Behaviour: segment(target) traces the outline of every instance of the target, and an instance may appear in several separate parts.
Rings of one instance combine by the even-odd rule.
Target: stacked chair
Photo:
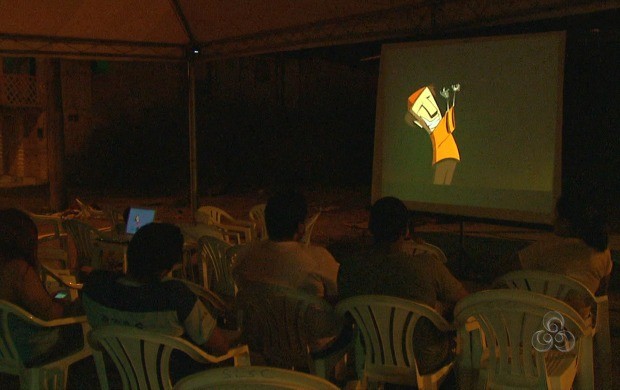
[[[77,219],[68,219],[61,222],[65,230],[72,239],[75,245],[77,253],[77,270],[80,271],[93,268],[101,268],[105,265],[104,252],[104,247],[106,239],[103,233],[88,223]],[[124,264],[124,246],[116,255],[116,261],[120,264]]]
[[[227,242],[240,244],[249,242],[254,239],[255,224],[253,222],[241,220],[234,218],[223,209],[213,206],[202,206],[197,209],[195,217],[197,222],[216,226],[224,235]]]
[[[258,204],[252,207],[249,212],[249,217],[250,221],[254,222],[256,227],[256,232],[255,237],[260,240],[268,239],[268,235],[266,227],[265,218],[265,211],[266,203],[261,203],[263,204]]]

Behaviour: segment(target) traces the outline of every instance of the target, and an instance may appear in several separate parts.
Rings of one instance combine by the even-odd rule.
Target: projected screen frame
[[[382,46],[377,102],[371,198],[373,202],[384,196],[395,196],[403,200],[410,210],[458,216],[542,224],[552,224],[555,202],[561,190],[562,128],[564,61],[566,38],[565,30],[541,33],[388,44]],[[545,102],[549,104],[536,113],[547,126],[540,124],[527,116],[517,115],[528,105],[520,100],[508,108],[513,116],[507,126],[515,126],[514,121],[523,120],[523,128],[533,133],[526,136],[525,142],[537,142],[530,139],[541,133],[545,138],[545,149],[536,151],[538,158],[544,159],[546,171],[525,173],[537,179],[544,177],[541,183],[522,181],[528,186],[542,185],[531,191],[522,189],[476,186],[474,182],[468,187],[458,182],[465,158],[471,159],[472,153],[467,153],[466,145],[458,145],[463,152],[455,172],[455,178],[450,186],[439,186],[416,174],[416,169],[431,169],[432,144],[424,129],[409,128],[403,118],[408,109],[407,98],[418,88],[435,83],[436,97],[444,116],[446,101],[438,95],[445,81],[431,76],[419,76],[415,69],[432,69],[432,57],[443,50],[453,50],[454,55],[462,54],[460,60],[473,70],[488,68],[492,56],[499,55],[503,46],[510,48],[509,56],[495,61],[503,64],[497,77],[472,75],[462,71],[455,72],[454,83],[461,83],[461,90],[456,93],[455,113],[457,126],[454,135],[457,141],[463,141],[478,129],[473,129],[465,136],[467,129],[459,126],[459,120],[467,119],[467,104],[492,105],[500,102],[502,97],[483,100],[471,96],[472,82],[502,83],[508,80],[508,74],[520,66],[524,67],[523,75],[531,75],[532,80],[522,80],[516,88],[522,88],[515,94],[530,98],[535,102]],[[411,141],[409,133],[413,133],[417,141],[416,148],[427,148],[416,154],[388,154]],[[419,65],[402,57],[406,52],[412,60],[419,54],[424,60]],[[502,115],[493,107],[484,107],[491,116]],[[529,84],[542,81],[544,86],[538,91]],[[402,77],[406,85],[395,84],[395,78]],[[549,72],[550,78],[540,79],[541,72]],[[539,43],[545,49],[546,57],[536,47]],[[479,124],[487,118],[471,116]],[[534,55],[533,63],[526,55]],[[458,203],[470,197],[470,202]],[[536,149],[540,144],[531,144]],[[442,60],[440,66],[447,67]],[[411,170],[411,180],[407,176]]]

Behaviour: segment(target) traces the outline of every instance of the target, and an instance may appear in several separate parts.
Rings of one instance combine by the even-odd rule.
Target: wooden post
[[[61,62],[60,58],[43,61],[45,65],[47,100],[46,104],[47,120],[48,158],[48,170],[49,182],[50,204],[51,211],[55,212],[64,210],[68,208],[68,204],[65,174],[65,151],[64,128],[64,118],[62,97]]]

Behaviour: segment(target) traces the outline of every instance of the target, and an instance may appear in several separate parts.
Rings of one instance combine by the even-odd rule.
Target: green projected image
[[[383,45],[381,56],[381,70],[377,100],[377,114],[373,171],[373,200],[389,194],[403,199],[411,209],[458,215],[541,223],[551,222],[555,197],[559,194],[563,70],[565,34],[561,32],[539,34]]]

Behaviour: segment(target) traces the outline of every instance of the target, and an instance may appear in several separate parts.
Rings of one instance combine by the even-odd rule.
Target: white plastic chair
[[[111,358],[119,372],[124,389],[139,390],[172,389],[169,367],[171,354],[175,350],[181,351],[197,362],[207,364],[219,363],[232,359],[235,366],[250,365],[248,346],[242,346],[230,349],[226,354],[219,356],[210,355],[189,341],[182,338],[128,326],[121,326],[111,325],[94,329],[89,335],[88,339],[92,347],[101,388],[107,390],[109,386],[103,352],[105,351]]]
[[[229,390],[246,388],[251,389],[314,390],[335,390],[339,389],[337,386],[322,378],[308,374],[290,370],[278,368],[261,366],[249,366],[247,367],[229,367],[214,369],[191,375],[181,380],[175,385],[174,390],[189,390],[210,389]]]
[[[584,285],[580,282],[567,276],[561,274],[535,270],[516,270],[508,273],[497,278],[493,284],[497,287],[504,287],[525,290],[543,294],[556,298],[569,304],[579,312],[582,316],[590,314],[586,319],[586,324],[593,326],[594,334],[594,349],[596,377],[600,387],[608,389],[612,389],[612,366],[609,304],[608,295],[596,296]]]
[[[321,211],[320,211],[316,213],[310,218],[305,222],[305,231],[303,236],[301,240],[305,245],[309,246],[310,244],[312,234],[317,221],[321,213]]]
[[[407,253],[413,256],[422,253],[427,253],[433,256],[443,263],[447,263],[447,258],[444,252],[438,247],[429,243],[425,242],[419,242],[412,240],[406,240],[404,243],[403,248]]]
[[[362,295],[345,299],[336,306],[337,312],[343,316],[348,313],[353,317],[356,325],[361,333],[365,354],[362,384],[391,383],[405,385],[417,385],[417,389],[437,389],[452,369],[454,363],[450,362],[432,373],[421,375],[418,370],[418,364],[414,352],[414,329],[419,319],[424,317],[431,321],[441,332],[448,332],[454,329],[442,316],[429,306],[409,300],[395,297],[378,295]]]
[[[39,319],[18,306],[0,299],[0,372],[20,376],[20,389],[65,389],[68,373],[68,369],[70,365],[91,355],[91,350],[86,340],[86,335],[90,329],[85,316],[63,318],[47,321]],[[9,324],[9,318],[20,320],[27,325],[50,329],[73,324],[81,324],[84,337],[82,341],[82,348],[77,351],[64,351],[69,353],[62,357],[33,366],[26,366],[24,362],[18,353]]]
[[[37,214],[28,212],[29,216],[37,226],[39,233],[38,239],[39,243],[54,241],[58,243],[57,247],[62,249],[67,250],[67,235],[62,226],[62,217],[59,215],[53,215]],[[51,230],[51,232],[42,233],[41,230]]]
[[[224,233],[225,238],[230,242],[230,237],[236,236],[236,243],[240,244],[252,241],[254,237],[255,224],[253,222],[235,219],[232,216],[222,209],[214,206],[202,206],[197,209],[195,215],[196,222],[198,222],[213,225],[221,229]]]
[[[249,212],[249,217],[250,221],[254,222],[256,226],[255,238],[262,240],[268,239],[268,233],[266,228],[265,217],[265,213],[266,203],[261,203],[263,204],[258,204],[252,207]]]
[[[87,267],[100,268],[102,264],[102,250],[95,245],[94,241],[96,238],[101,236],[101,232],[91,225],[82,221],[74,219],[62,221],[62,225],[73,241],[77,252],[77,258],[78,270],[82,267]]]
[[[227,250],[232,246],[224,241],[211,236],[203,236],[198,241],[198,256],[200,260],[200,265],[202,273],[201,277],[204,287],[214,292],[224,299],[227,298],[233,299],[236,292],[235,282],[232,276],[230,260],[226,255]]]
[[[556,298],[528,291],[499,289],[474,293],[460,301],[455,308],[455,320],[461,348],[457,356],[457,370],[460,386],[465,389],[473,388],[566,389],[577,389],[593,389],[592,330],[572,307]],[[563,336],[570,340],[574,335],[574,344],[561,342]]]
[[[237,306],[242,314],[242,328],[243,336],[253,353],[261,354],[268,366],[306,371],[323,378],[327,378],[338,363],[342,361],[351,348],[353,342],[337,344],[342,347],[322,349],[314,353],[311,350],[319,337],[338,329],[341,323],[332,306],[322,299],[295,289],[260,283],[245,284],[237,296]]]
[[[70,270],[66,269],[53,269],[43,264],[39,263],[38,271],[47,291],[52,295],[53,295],[62,290],[67,292],[72,302],[77,299],[79,295],[79,291],[83,288],[83,283],[78,283],[75,276],[71,274]]]
[[[107,217],[104,210],[95,208],[90,205],[85,203],[78,198],[75,198],[75,202],[77,203],[79,209],[78,218],[85,219],[93,218],[96,219],[103,219]]]

